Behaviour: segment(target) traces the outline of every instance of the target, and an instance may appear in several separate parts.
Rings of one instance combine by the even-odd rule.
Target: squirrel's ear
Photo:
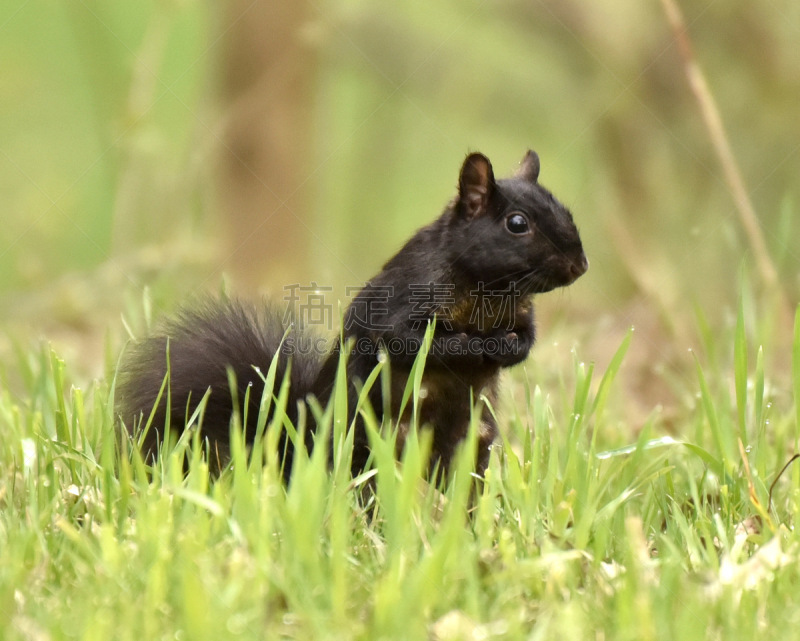
[[[486,210],[490,198],[495,188],[495,180],[491,164],[487,157],[479,153],[471,153],[465,160],[462,166],[459,181],[459,191],[458,208],[460,213],[467,218],[472,218],[478,216]]]
[[[536,152],[529,149],[524,158],[523,158],[517,171],[515,177],[521,178],[533,183],[537,182],[540,170],[540,161]]]

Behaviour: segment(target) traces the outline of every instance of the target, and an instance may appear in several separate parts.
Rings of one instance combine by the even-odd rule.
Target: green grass
[[[481,493],[473,498],[468,456],[460,458],[452,482],[440,493],[422,481],[428,438],[410,439],[401,466],[394,463],[392,438],[373,431],[374,470],[354,480],[348,474],[349,441],[343,420],[343,397],[335,396],[323,419],[338,443],[332,472],[321,449],[299,459],[289,488],[282,486],[273,429],[250,454],[234,429],[232,437],[233,466],[218,479],[211,477],[198,440],[184,439],[149,472],[127,440],[117,439],[113,417],[113,380],[101,380],[85,391],[70,385],[69,367],[48,349],[19,355],[24,393],[15,399],[5,388],[0,397],[0,633],[2,639],[548,639],[775,639],[800,623],[796,586],[800,576],[800,539],[792,527],[800,496],[800,467],[792,466],[770,487],[797,447],[800,380],[800,314],[794,327],[791,376],[772,378],[756,345],[749,344],[742,314],[730,336],[717,337],[722,366],[697,359],[695,404],[688,406],[676,432],[668,434],[655,415],[637,431],[607,401],[620,393],[615,378],[636,335],[628,334],[603,374],[576,360],[573,369],[555,373],[565,384],[543,390],[519,370],[506,382],[514,394],[500,414],[504,433]],[[276,421],[282,422],[285,390],[277,395]],[[374,495],[363,491],[374,476]]]

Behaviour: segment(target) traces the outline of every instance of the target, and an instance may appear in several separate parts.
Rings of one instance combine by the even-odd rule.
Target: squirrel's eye
[[[506,217],[505,221],[506,229],[513,234],[524,234],[528,232],[530,228],[527,218],[523,215],[519,213],[512,213]]]

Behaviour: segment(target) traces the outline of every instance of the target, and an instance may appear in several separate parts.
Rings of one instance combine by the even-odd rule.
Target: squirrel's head
[[[504,289],[513,283],[516,289],[526,294],[540,293],[571,284],[587,270],[588,264],[571,212],[538,183],[540,164],[538,155],[533,151],[528,151],[515,174],[509,179],[495,180],[491,164],[487,157],[479,153],[472,153],[464,160],[459,179],[459,193],[450,211],[449,226],[451,231],[448,250],[461,272],[465,270],[488,288]]]

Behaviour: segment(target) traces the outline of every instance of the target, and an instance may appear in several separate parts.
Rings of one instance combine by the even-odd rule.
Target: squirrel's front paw
[[[464,332],[454,332],[438,335],[434,340],[430,349],[430,356],[439,360],[446,361],[452,358],[462,365],[474,365],[482,363],[484,358],[483,351],[483,342],[481,336],[471,335]]]
[[[507,332],[502,332],[484,340],[484,356],[504,367],[508,367],[520,363],[526,359],[533,344],[533,341],[527,332],[522,332],[511,331]]]

